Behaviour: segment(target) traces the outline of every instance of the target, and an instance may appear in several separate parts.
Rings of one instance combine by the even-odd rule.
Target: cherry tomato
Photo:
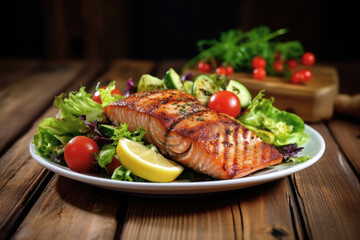
[[[253,71],[253,77],[258,80],[262,80],[266,77],[267,73],[266,75],[266,70],[263,68],[255,68]]]
[[[291,59],[286,61],[286,65],[287,65],[292,69],[294,69],[298,67],[298,63],[295,59]]]
[[[305,80],[305,76],[303,71],[299,70],[300,71],[296,71],[291,77],[291,82],[294,84],[300,84],[304,82]]]
[[[227,74],[227,71],[225,67],[221,66],[217,68],[216,68],[215,72],[218,74],[225,75]]]
[[[307,52],[303,54],[302,59],[302,64],[306,66],[310,66],[314,65],[315,61],[315,57],[313,53],[309,52]]]
[[[284,70],[284,66],[281,60],[276,60],[274,63],[273,67],[274,67],[275,72],[280,73],[282,73]]]
[[[112,162],[108,164],[107,165],[106,167],[110,174],[114,174],[113,173],[117,167],[118,168],[120,165],[121,167],[121,164],[118,159],[114,156],[112,159]]]
[[[198,64],[198,70],[205,73],[209,73],[210,72],[212,68],[211,64],[207,63],[203,61],[200,61]]]
[[[310,70],[306,69],[301,69],[303,70],[299,70],[304,76],[304,82],[307,82],[311,80],[312,76],[312,72]]]
[[[84,136],[77,136],[73,138],[66,144],[64,154],[65,160],[70,169],[79,172],[86,173],[90,171],[95,164],[95,153],[99,153],[99,149],[95,141],[88,137]]]
[[[93,101],[100,103],[98,104],[102,104],[101,97],[100,98],[100,93],[101,92],[97,91],[92,95],[92,100],[95,100]],[[119,90],[115,88],[115,89],[111,91],[111,95],[122,95],[122,92]],[[104,86],[102,87],[99,88],[105,89],[108,87],[106,86]]]
[[[213,110],[218,111],[218,112],[227,114],[235,118],[240,114],[241,108],[241,104],[239,99],[237,95],[232,92],[224,90],[222,91],[217,92],[211,96],[209,101],[208,103],[208,107]]]
[[[266,66],[266,60],[263,58],[259,56],[255,56],[252,61],[252,66],[254,69],[257,68],[265,68]]]
[[[233,74],[234,70],[232,66],[231,65],[227,65],[226,68],[226,75],[229,76]]]

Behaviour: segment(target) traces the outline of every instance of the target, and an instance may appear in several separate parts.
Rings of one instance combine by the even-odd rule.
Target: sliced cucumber
[[[192,89],[192,95],[193,95],[204,105],[206,105],[212,95],[218,91],[219,91],[219,88],[214,79],[206,75],[199,75],[195,80]]]
[[[164,77],[164,81],[165,85],[168,89],[174,89],[178,90],[185,91],[183,84],[180,77],[176,72],[174,69],[170,68],[166,73]]]
[[[148,74],[144,74],[140,79],[138,85],[137,92],[147,91],[164,89],[166,88],[163,80],[161,80]]]
[[[214,79],[219,88],[219,91],[225,90],[226,88],[227,81],[226,80],[226,76],[221,74],[211,74],[210,77]]]
[[[189,80],[185,81],[184,80],[184,84],[185,92],[189,94],[192,94],[192,89],[194,82],[192,81],[187,81]]]
[[[98,127],[99,130],[101,134],[105,135],[106,136],[111,137],[113,136],[115,131],[117,128],[115,126],[111,125],[104,124],[100,124]]]
[[[228,85],[226,88],[227,91],[230,91],[234,93],[239,97],[241,104],[242,109],[243,109],[247,108],[251,101],[251,95],[248,89],[242,84],[235,80],[230,80]]]

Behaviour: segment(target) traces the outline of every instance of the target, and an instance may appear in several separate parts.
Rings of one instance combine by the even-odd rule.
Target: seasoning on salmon
[[[125,99],[112,103],[104,109],[105,113],[114,124],[127,123],[131,132],[142,126],[146,131],[145,140],[157,147],[161,153],[180,163],[197,171],[219,179],[230,179],[239,178],[269,166],[281,163],[283,157],[276,149],[265,143],[251,131],[242,126],[239,122],[225,114],[218,113],[205,107],[194,97],[181,91],[170,90],[136,93]]]

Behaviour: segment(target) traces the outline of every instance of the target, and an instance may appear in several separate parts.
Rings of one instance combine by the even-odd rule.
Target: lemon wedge
[[[117,154],[122,165],[126,168],[130,170],[136,175],[150,181],[155,182],[170,182],[176,179],[180,175],[184,168],[180,165],[172,161],[165,158],[165,157],[151,149],[148,148],[143,145],[125,138],[120,138],[117,147]]]

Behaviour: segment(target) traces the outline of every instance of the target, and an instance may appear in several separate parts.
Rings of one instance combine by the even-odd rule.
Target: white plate
[[[30,152],[33,158],[40,164],[46,168],[60,175],[79,181],[100,187],[113,190],[138,194],[163,195],[179,195],[198,194],[220,192],[238,189],[245,188],[261,184],[287,176],[304,169],[312,165],[320,159],[325,150],[325,144],[324,140],[320,134],[312,128],[307,125],[305,130],[309,135],[309,140],[304,147],[300,155],[309,155],[313,157],[304,163],[292,164],[286,163],[280,164],[274,167],[267,168],[258,172],[254,173],[249,176],[238,179],[195,182],[174,182],[168,183],[132,182],[118,181],[90,175],[78,173],[71,170],[67,167],[61,166],[53,162],[38,155],[33,144],[30,144]]]

